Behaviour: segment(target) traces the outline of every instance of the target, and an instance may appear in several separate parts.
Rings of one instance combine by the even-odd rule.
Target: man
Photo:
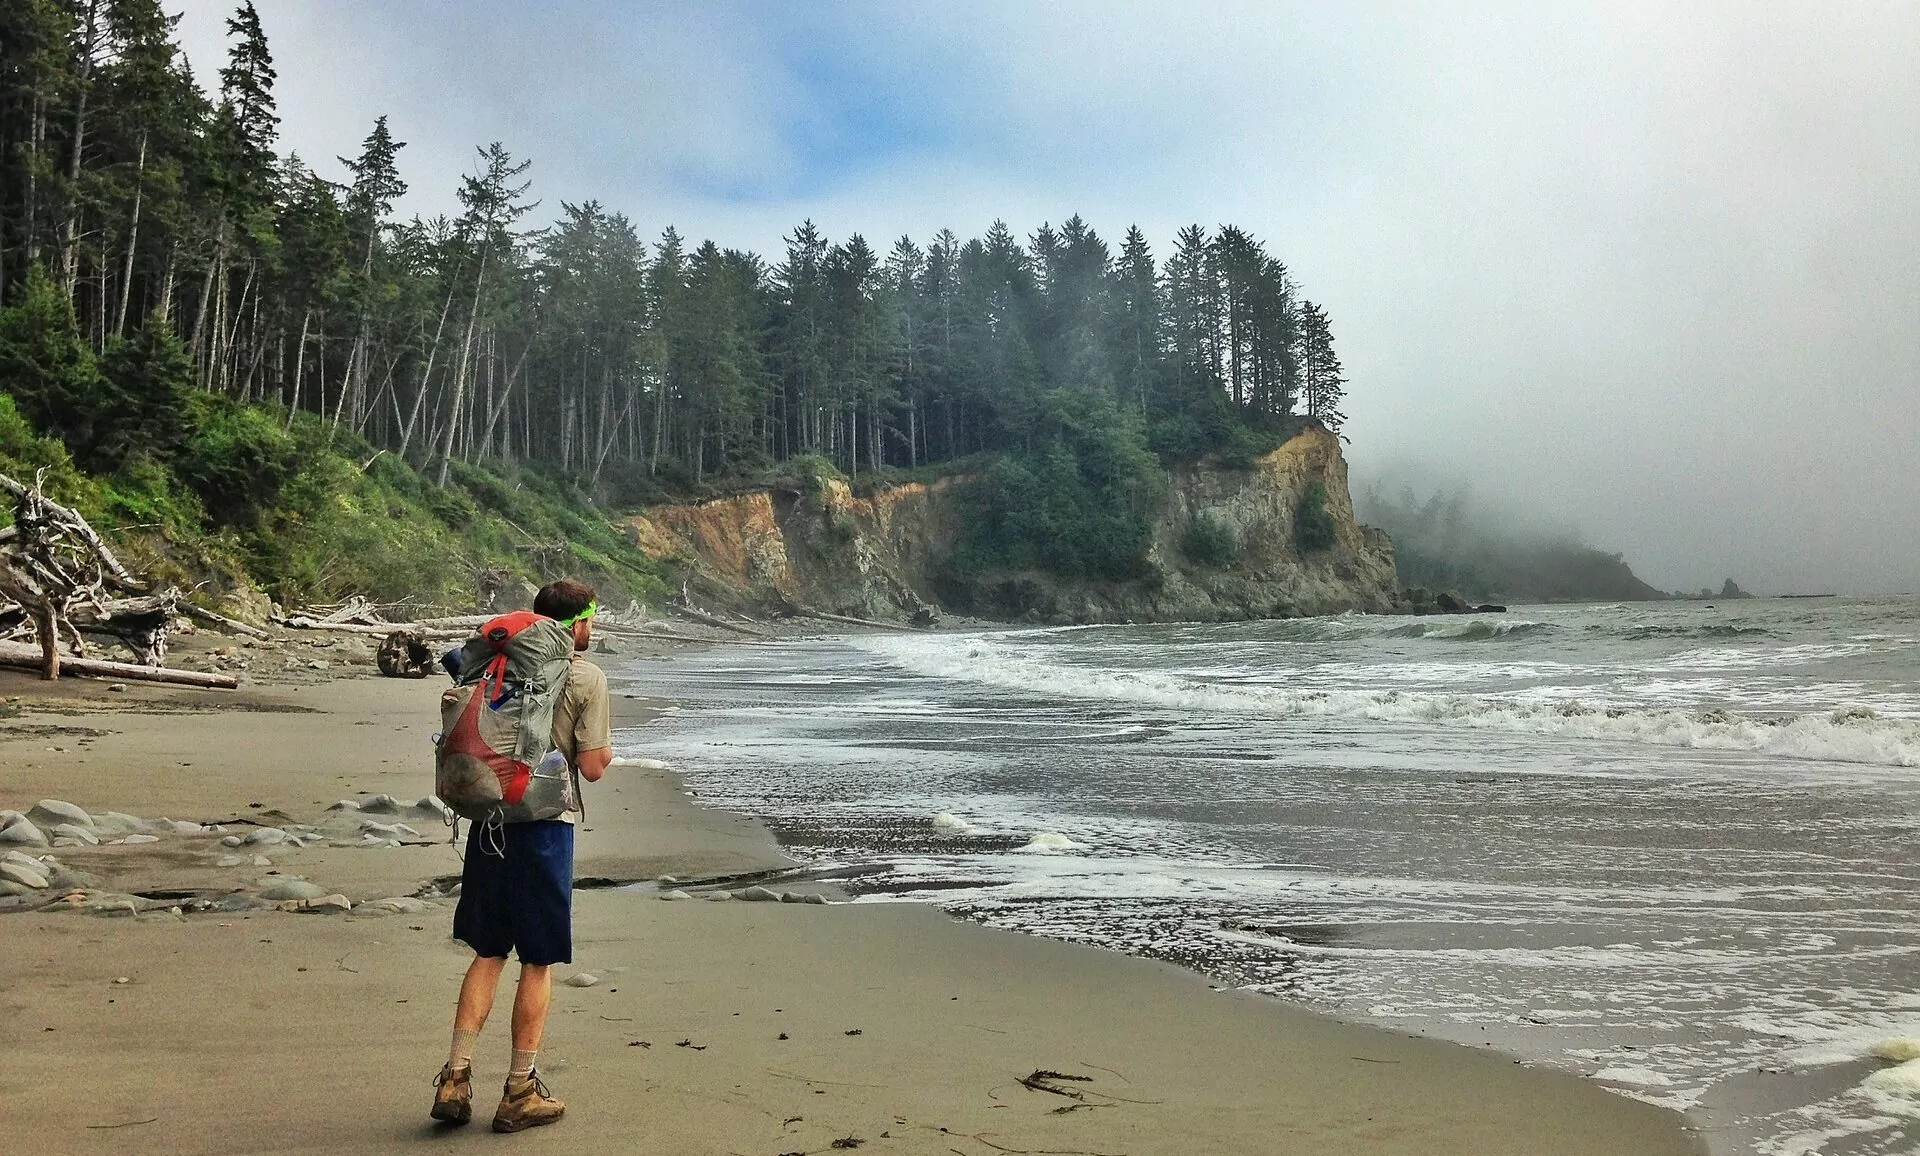
[[[496,1132],[512,1132],[551,1123],[561,1117],[565,1105],[549,1095],[534,1066],[550,1004],[553,964],[571,963],[571,902],[574,832],[570,813],[556,819],[510,824],[488,831],[477,823],[470,829],[452,935],[476,952],[460,989],[449,1059],[436,1079],[431,1118],[460,1125],[471,1117],[471,1057],[478,1036],[488,1018],[509,951],[516,951],[521,964],[512,1012],[512,1059],[502,1098],[491,1125]],[[571,628],[575,653],[566,685],[555,707],[552,737],[555,747],[586,782],[599,782],[611,759],[610,698],[605,673],[579,656],[591,645],[591,619],[598,605],[592,587],[564,578],[539,590],[532,610]]]

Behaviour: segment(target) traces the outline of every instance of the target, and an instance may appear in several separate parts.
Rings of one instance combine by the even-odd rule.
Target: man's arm
[[[613,749],[610,746],[590,751],[583,751],[579,753],[576,766],[583,779],[589,782],[596,782],[601,779],[613,756]]]
[[[611,708],[610,691],[604,674],[595,666],[583,660],[577,660],[574,678],[585,693],[575,724],[575,766],[582,778],[589,782],[596,782],[601,779],[613,756],[611,741]]]

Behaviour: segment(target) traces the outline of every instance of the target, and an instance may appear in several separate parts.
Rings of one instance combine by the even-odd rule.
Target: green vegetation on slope
[[[27,482],[44,470],[49,494],[73,505],[126,550],[130,562],[155,577],[190,586],[207,579],[227,589],[249,581],[289,606],[333,600],[350,593],[430,607],[470,606],[483,570],[535,581],[562,570],[596,579],[609,590],[656,601],[668,590],[659,565],[628,544],[572,481],[532,468],[496,472],[454,462],[445,487],[430,484],[404,462],[313,414],[250,406],[192,388],[190,363],[169,331],[144,328],[96,358],[77,335],[64,298],[45,277],[35,277],[12,308],[0,310],[0,471]]]

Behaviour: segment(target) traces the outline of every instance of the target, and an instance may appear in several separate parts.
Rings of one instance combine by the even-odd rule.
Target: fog
[[[1730,575],[1758,592],[1920,590],[1920,68],[1920,6],[1911,3],[1289,4],[975,4],[381,3],[374,0],[261,0],[280,75],[283,143],[329,174],[383,112],[403,140],[408,212],[445,211],[475,145],[497,139],[532,161],[545,206],[597,197],[653,234],[664,226],[773,254],[792,225],[810,216],[834,237],[977,233],[998,216],[1023,233],[1078,211],[1111,239],[1138,222],[1163,254],[1180,224],[1234,222],[1261,236],[1330,315],[1351,382],[1346,432],[1356,484],[1410,468],[1462,479],[1492,503],[1621,553],[1655,587],[1697,589]],[[180,29],[202,79],[221,61],[225,4],[193,2]]]

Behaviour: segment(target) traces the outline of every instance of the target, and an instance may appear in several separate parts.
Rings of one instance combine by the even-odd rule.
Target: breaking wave
[[[1778,758],[1901,767],[1920,766],[1920,720],[1884,718],[1863,709],[1775,716],[1743,714],[1725,710],[1684,710],[1588,703],[1577,700],[1536,701],[1483,695],[1396,691],[1326,690],[1209,682],[1168,671],[1114,671],[1051,662],[992,639],[930,636],[871,636],[850,641],[916,675],[1050,696],[1277,719],[1325,719],[1454,726],[1565,738],[1758,753]]]

